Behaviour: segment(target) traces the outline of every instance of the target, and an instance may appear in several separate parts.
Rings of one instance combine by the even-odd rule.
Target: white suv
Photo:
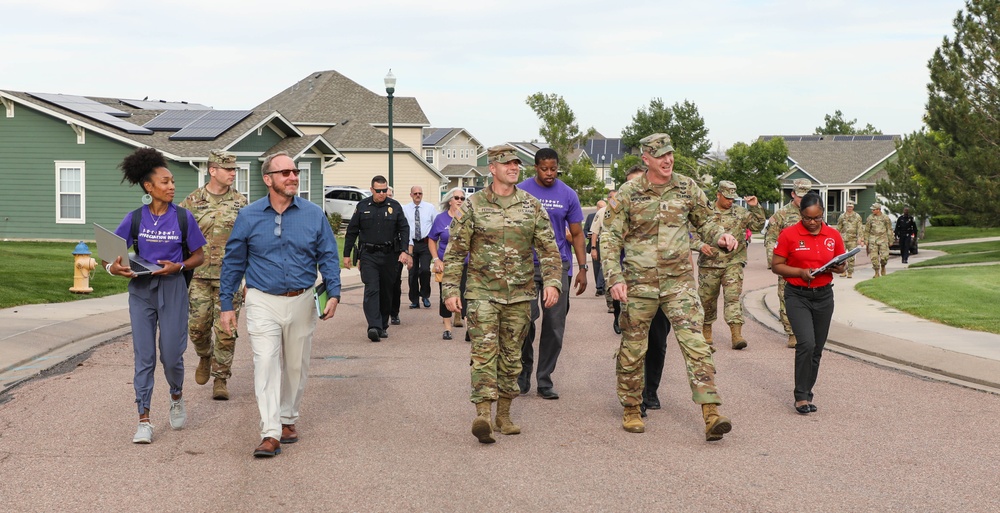
[[[339,213],[341,215],[343,222],[348,222],[354,214],[358,202],[371,195],[370,191],[361,189],[353,186],[329,186],[324,188],[324,209],[327,214]]]

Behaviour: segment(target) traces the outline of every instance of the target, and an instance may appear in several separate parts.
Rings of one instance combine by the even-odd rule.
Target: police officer
[[[229,400],[227,381],[231,376],[231,370],[237,334],[226,332],[219,323],[220,311],[219,291],[221,267],[226,245],[239,211],[249,202],[233,185],[237,174],[236,155],[217,149],[211,150],[208,160],[209,182],[203,187],[197,188],[179,204],[191,212],[207,242],[204,247],[205,263],[196,268],[189,287],[189,338],[193,344],[200,359],[195,375],[196,384],[206,384],[210,375],[214,377],[213,388],[213,398],[217,400]],[[238,291],[234,298],[234,311],[237,318],[242,304],[242,293]],[[215,334],[215,345],[211,344],[213,330]]]
[[[902,215],[898,217],[894,231],[895,236],[899,241],[901,260],[902,264],[907,264],[912,242],[917,237],[917,226],[912,215],[911,217],[909,207],[904,207]]]
[[[495,424],[503,435],[520,434],[520,428],[510,418],[511,401],[520,394],[517,379],[521,369],[521,348],[530,320],[530,302],[537,296],[534,263],[530,257],[532,247],[536,251],[543,280],[542,298],[545,309],[553,307],[559,299],[562,284],[560,256],[550,219],[540,201],[516,186],[520,171],[520,161],[513,146],[501,145],[488,148],[489,169],[494,179],[489,186],[469,196],[462,207],[462,215],[452,221],[449,243],[445,252],[442,291],[448,311],[461,313],[460,285],[465,255],[469,257],[465,297],[468,303],[467,322],[472,344],[471,359],[472,400],[478,411],[472,425],[472,434],[482,443],[495,443],[491,411],[493,402],[497,402]]]
[[[670,321],[685,359],[693,401],[701,405],[707,441],[720,440],[732,427],[730,420],[719,413],[718,406],[721,402],[714,382],[715,370],[711,349],[702,335],[703,310],[697,294],[690,254],[691,239],[688,230],[696,230],[701,240],[712,241],[721,248],[734,250],[738,241],[712,220],[705,194],[693,179],[673,172],[673,149],[669,135],[657,133],[641,139],[642,158],[648,169],[645,174],[623,185],[614,201],[609,203],[600,243],[606,282],[614,298],[625,305],[621,317],[622,338],[617,357],[617,390],[619,399],[624,408],[622,426],[627,432],[644,433],[644,424],[640,416],[643,386],[644,357],[647,350],[649,324],[658,309],[663,310]],[[624,249],[624,260],[619,260]]]
[[[359,202],[346,231],[345,244],[345,255],[357,240],[359,253],[359,265],[362,281],[365,286],[363,308],[368,324],[367,336],[373,343],[388,337],[387,329],[389,324],[393,284],[398,277],[397,262],[410,266],[410,255],[399,247],[399,241],[407,241],[409,228],[401,206],[397,201],[388,197],[388,186],[386,178],[377,174],[371,181],[372,196]],[[350,268],[351,257],[344,257],[344,266]]]
[[[886,275],[886,266],[889,256],[890,235],[892,231],[891,222],[887,216],[883,214],[879,203],[873,203],[871,207],[872,213],[866,221],[863,231],[862,238],[874,271],[874,278]]]
[[[846,250],[853,250],[859,243],[863,227],[863,221],[860,215],[854,209],[855,203],[848,200],[846,211],[838,218],[837,225],[837,229],[841,234]],[[849,258],[844,274],[842,272],[840,277],[852,278],[855,264],[855,255]]]
[[[738,350],[745,348],[747,344],[740,331],[744,322],[742,304],[740,298],[743,286],[744,270],[747,260],[747,244],[743,242],[738,244],[736,250],[729,252],[718,251],[707,244],[702,244],[699,249],[699,294],[705,313],[703,335],[708,343],[712,344],[712,324],[717,318],[718,297],[721,289],[724,297],[724,317],[731,330],[732,348]],[[765,213],[755,196],[748,196],[744,198],[750,210],[733,203],[737,196],[736,185],[730,181],[724,180],[719,182],[716,201],[710,204],[714,220],[732,234],[744,234],[747,230],[758,231],[764,226]],[[745,241],[745,237],[741,236],[738,240]]]
[[[794,179],[791,195],[791,201],[776,211],[767,222],[765,237],[766,263],[770,270],[774,249],[779,235],[782,230],[799,222],[801,218],[799,207],[801,200],[811,189],[811,182],[807,179]],[[786,313],[784,297],[785,279],[779,275],[778,280],[779,312],[779,318],[788,337],[787,347],[794,348],[796,344],[796,339]]]

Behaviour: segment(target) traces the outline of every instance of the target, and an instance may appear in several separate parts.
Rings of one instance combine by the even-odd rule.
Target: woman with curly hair
[[[188,341],[188,294],[186,281],[182,273],[204,263],[203,247],[206,241],[191,213],[181,210],[187,218],[186,240],[182,241],[177,207],[172,203],[175,193],[174,180],[162,153],[150,148],[141,148],[127,156],[119,166],[123,172],[123,181],[143,188],[142,207],[126,215],[115,231],[146,260],[159,264],[163,268],[139,277],[131,270],[129,262],[123,262],[120,257],[113,262],[101,262],[110,274],[129,278],[129,305],[134,355],[134,385],[140,421],[132,442],[147,444],[152,442],[153,430],[149,415],[158,347],[170,393],[169,421],[173,430],[182,429],[186,421],[186,412],[182,395],[184,376],[183,356]],[[133,215],[140,215],[136,240],[132,235]],[[184,257],[185,242],[190,256]],[[159,328],[159,345],[155,339]]]

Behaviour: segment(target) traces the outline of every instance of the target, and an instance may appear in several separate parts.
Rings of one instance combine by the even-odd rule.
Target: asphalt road
[[[815,392],[819,413],[800,417],[792,408],[793,351],[785,348],[785,338],[750,320],[743,332],[751,347],[739,352],[728,349],[729,336],[720,319],[715,326],[722,412],[732,418],[735,429],[720,442],[705,443],[700,409],[691,402],[682,362],[672,336],[660,395],[664,409],[651,412],[644,435],[621,430],[621,408],[615,395],[614,354],[618,344],[603,298],[593,297],[593,283],[585,294],[572,300],[564,349],[553,379],[562,399],[546,402],[532,392],[514,402],[513,415],[524,432],[483,446],[469,432],[475,409],[469,401],[469,348],[458,328],[455,341],[443,341],[437,309],[407,310],[404,290],[403,326],[391,327],[389,340],[372,344],[365,336],[360,289],[347,292],[334,320],[319,324],[299,428],[301,440],[270,461],[251,458],[259,433],[248,341],[239,339],[229,402],[211,401],[211,385],[197,386],[192,377],[198,360],[190,346],[187,355],[186,398],[190,422],[184,431],[170,431],[167,419],[167,388],[158,369],[152,420],[156,428],[153,445],[139,446],[130,443],[135,426],[130,337],[121,337],[62,367],[60,371],[12,389],[0,411],[0,511],[256,511],[281,509],[291,511],[750,511],[787,512],[876,511],[883,512],[996,511],[1000,496],[996,418],[1000,417],[1000,397],[915,376],[826,352]],[[769,286],[775,278],[764,268],[762,244],[752,245],[745,290]]]

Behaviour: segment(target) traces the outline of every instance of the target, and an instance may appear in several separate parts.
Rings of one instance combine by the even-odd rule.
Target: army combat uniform
[[[744,271],[747,261],[747,244],[744,237],[737,237],[738,247],[730,252],[721,251],[717,249],[711,257],[699,252],[699,296],[705,312],[703,333],[709,343],[711,325],[717,318],[718,297],[721,287],[724,297],[724,319],[733,331],[733,348],[740,349],[747,346],[740,333],[741,327],[744,323],[742,304],[740,300],[744,277]],[[734,204],[727,210],[720,209],[715,201],[709,205],[713,220],[731,234],[744,234],[747,229],[757,232],[763,227],[766,215],[760,204],[747,208]]]
[[[511,399],[519,395],[517,378],[521,370],[521,349],[530,321],[530,301],[536,297],[535,270],[531,250],[536,249],[544,286],[561,289],[562,264],[549,217],[539,201],[517,187],[511,196],[504,197],[493,193],[492,185],[469,196],[462,208],[462,215],[451,222],[450,240],[445,253],[442,292],[445,299],[458,297],[464,257],[469,254],[467,286],[465,296],[468,301],[468,330],[472,341],[471,358],[472,402],[477,404],[502,398]]]
[[[235,330],[229,335],[220,324],[219,278],[226,244],[230,235],[238,213],[249,201],[232,186],[224,195],[211,194],[204,186],[192,192],[180,205],[191,212],[207,242],[204,248],[204,263],[196,268],[189,289],[189,338],[195,347],[197,355],[202,358],[211,358],[211,377],[226,380],[231,377],[231,369],[237,335]],[[238,291],[234,296],[234,312],[238,319],[243,295]],[[212,342],[212,331],[215,335],[214,348]],[[202,378],[196,374],[196,380]]]
[[[861,237],[863,226],[863,222],[861,216],[856,211],[842,213],[837,222],[837,229],[841,234],[846,250],[850,251],[858,246],[858,241]],[[855,264],[855,255],[848,260],[845,272],[842,276],[852,278]]]
[[[797,205],[792,200],[775,212],[769,220],[765,236],[766,264],[770,270],[774,248],[777,242],[778,236],[782,230],[799,222],[802,219]],[[793,333],[786,312],[784,297],[785,278],[778,276],[779,315],[780,321],[786,334],[791,337]],[[794,347],[794,342],[790,341],[789,346]]]
[[[863,234],[863,239],[866,243],[867,253],[871,261],[875,277],[884,276],[886,266],[889,256],[889,246],[893,232],[891,222],[886,214],[881,213],[877,214],[873,212],[868,218],[864,225]],[[876,203],[872,205],[872,209],[880,208],[880,204]]]

